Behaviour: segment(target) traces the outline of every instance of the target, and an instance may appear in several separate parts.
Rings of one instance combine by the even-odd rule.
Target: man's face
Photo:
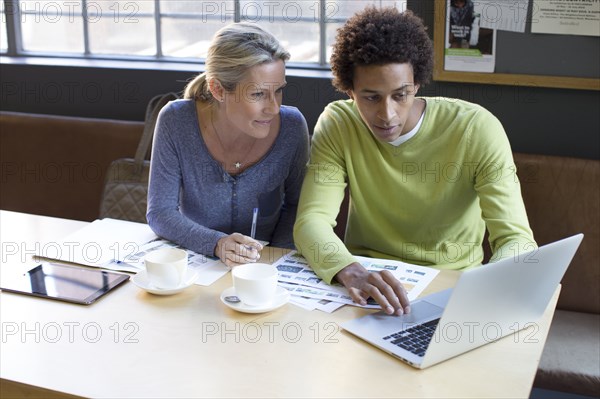
[[[355,102],[362,119],[376,138],[383,142],[392,142],[401,135],[408,132],[412,126],[408,127],[406,125],[419,86],[414,84],[413,67],[407,63],[392,63],[383,65],[357,66],[354,71],[353,88],[347,93]]]

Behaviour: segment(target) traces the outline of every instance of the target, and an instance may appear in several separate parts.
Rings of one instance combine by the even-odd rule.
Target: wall
[[[115,67],[98,67],[91,63],[74,60],[67,60],[72,65],[63,65],[55,61],[56,65],[46,65],[35,59],[21,60],[13,60],[2,57],[0,68],[0,110],[23,112],[130,120],[143,120],[145,107],[150,98],[156,94],[170,91],[181,92],[187,81],[198,73],[199,66],[189,65],[179,70],[158,69],[141,69],[140,65],[135,63],[114,62]],[[326,71],[302,71],[303,76],[294,76],[294,72],[288,69],[287,86],[283,103],[298,107],[305,114],[309,127],[313,127],[320,113],[329,102],[344,97],[330,85],[330,73]]]
[[[194,65],[178,66],[176,70],[166,70],[164,65],[157,64],[156,68],[131,69],[134,63],[114,62],[112,67],[102,68],[73,60],[67,65],[41,65],[29,60],[13,63],[5,57],[0,66],[0,110],[134,120],[143,120],[145,104],[155,94],[168,91],[181,91],[187,80],[197,72]],[[505,127],[514,151],[600,159],[600,92],[595,91],[437,82],[433,82],[420,91],[420,95],[439,95],[459,98],[478,103],[487,108],[499,118]],[[289,84],[284,103],[296,106],[304,113],[312,129],[322,109],[329,101],[344,97],[330,86],[328,72],[304,71],[307,77],[289,70],[288,80]],[[433,0],[409,1],[409,7],[422,17],[429,26],[433,20]]]
[[[600,92],[588,90],[574,90],[532,87],[524,87],[501,85],[490,85],[463,83],[434,82],[419,93],[423,95],[441,95],[464,99],[480,104],[488,109],[498,117],[504,126],[514,151],[529,153],[569,156],[596,159],[600,159]],[[433,26],[434,16],[434,2],[444,0],[408,0],[408,7],[421,17],[429,27]],[[433,28],[429,33],[433,38]]]

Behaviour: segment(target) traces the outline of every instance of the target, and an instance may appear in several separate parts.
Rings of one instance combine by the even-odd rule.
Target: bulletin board
[[[528,11],[528,22],[524,33],[498,30],[496,40],[496,61],[494,73],[450,71],[444,69],[445,53],[447,6],[446,0],[435,0],[434,23],[434,79],[438,81],[465,82],[474,83],[578,89],[587,90],[600,90],[600,37],[588,36],[545,34],[531,33],[531,24],[532,6]]]

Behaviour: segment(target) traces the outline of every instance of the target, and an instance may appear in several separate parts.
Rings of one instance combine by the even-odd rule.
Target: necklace
[[[255,138],[247,153],[246,157],[243,159],[233,163],[236,171],[240,170],[244,166],[248,160],[256,143],[257,139]],[[214,124],[213,114],[211,111],[211,124],[220,146],[223,152],[224,158],[227,152],[222,142],[219,134]],[[224,168],[227,169],[227,167]]]

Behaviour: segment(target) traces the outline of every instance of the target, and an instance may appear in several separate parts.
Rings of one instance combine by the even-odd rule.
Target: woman
[[[304,170],[308,157],[308,131],[305,119],[296,108],[281,105],[283,89],[285,85],[285,63],[290,55],[272,35],[253,24],[237,23],[226,26],[216,33],[206,58],[206,71],[189,83],[185,90],[184,99],[169,103],[160,113],[154,137],[149,186],[147,220],[156,234],[199,253],[217,256],[230,267],[259,260],[262,246],[257,240],[269,241],[273,246],[293,248],[292,232]],[[254,208],[258,208],[255,239],[250,237]]]

